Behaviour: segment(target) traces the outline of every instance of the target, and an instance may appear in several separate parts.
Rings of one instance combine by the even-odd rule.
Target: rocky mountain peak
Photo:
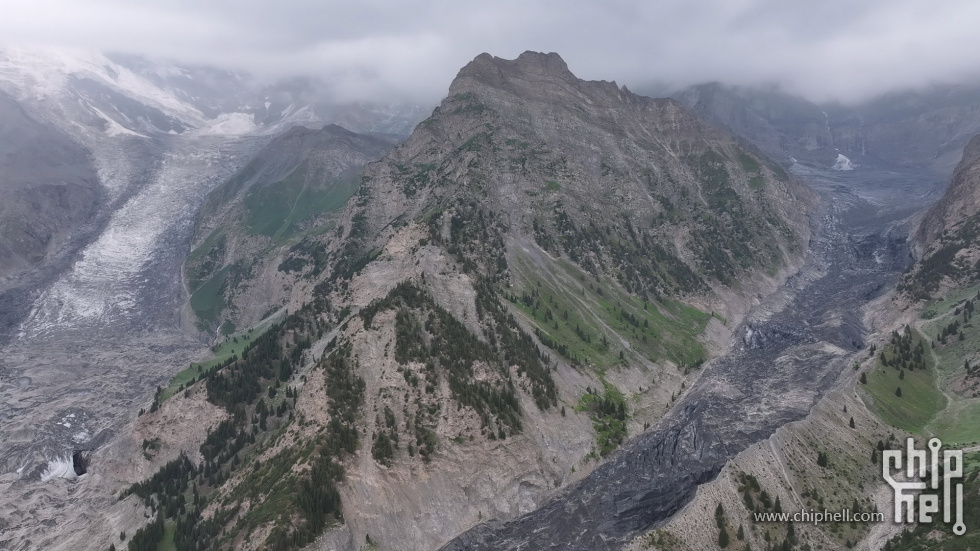
[[[450,96],[473,93],[482,98],[493,95],[489,91],[506,92],[528,99],[558,99],[569,94],[580,97],[588,97],[590,102],[602,100],[620,103],[627,98],[636,99],[624,86],[621,90],[615,82],[601,81],[585,81],[578,78],[570,71],[565,61],[556,53],[545,53],[526,51],[512,61],[482,53],[461,69],[451,85],[449,92]]]
[[[516,78],[549,80],[553,79],[569,81],[577,80],[570,71],[565,61],[556,53],[545,53],[526,51],[520,55],[517,59],[509,60],[493,56],[487,53],[482,53],[475,58],[461,69],[450,87],[450,94],[458,93],[453,89],[468,80],[477,81],[484,85],[502,85]]]

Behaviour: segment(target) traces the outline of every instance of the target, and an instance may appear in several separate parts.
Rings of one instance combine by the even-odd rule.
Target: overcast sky
[[[49,44],[131,53],[238,68],[268,77],[307,74],[326,78],[345,99],[408,99],[433,103],[443,96],[459,68],[481,52],[512,59],[524,50],[557,51],[580,78],[614,80],[638,91],[658,81],[676,86],[716,80],[739,85],[774,84],[814,99],[858,100],[893,89],[980,78],[980,3],[975,0],[625,0],[481,1],[275,0],[3,0],[0,41],[7,44]]]

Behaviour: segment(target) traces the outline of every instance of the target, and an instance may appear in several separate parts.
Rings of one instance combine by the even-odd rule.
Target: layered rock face
[[[955,169],[951,183],[942,197],[926,212],[914,237],[913,243],[918,252],[919,261],[900,283],[899,289],[916,298],[928,298],[937,296],[947,289],[972,283],[980,279],[980,247],[977,242],[980,237],[980,136],[974,136],[963,150],[962,159]]]

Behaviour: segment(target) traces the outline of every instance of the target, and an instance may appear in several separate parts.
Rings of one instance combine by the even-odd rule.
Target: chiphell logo
[[[903,508],[905,512],[904,522],[916,522],[914,510],[918,510],[918,523],[931,523],[939,512],[940,497],[943,503],[943,523],[953,523],[953,509],[955,508],[954,534],[963,535],[966,530],[963,520],[963,450],[942,450],[940,465],[940,450],[943,443],[936,437],[928,441],[929,451],[916,449],[913,438],[908,438],[906,450],[887,450],[883,451],[882,472],[884,479],[893,489],[895,494],[894,509],[894,522],[903,523]],[[901,471],[905,465],[904,480],[898,481],[891,475]],[[954,485],[953,479],[960,480]]]

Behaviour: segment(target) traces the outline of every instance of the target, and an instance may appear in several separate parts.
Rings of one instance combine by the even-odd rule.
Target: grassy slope
[[[711,315],[674,301],[647,303],[622,291],[618,285],[610,281],[597,281],[574,266],[547,258],[545,269],[533,268],[533,260],[520,254],[510,261],[522,283],[509,291],[513,304],[531,320],[548,338],[566,346],[569,356],[574,356],[578,363],[602,368],[628,362],[640,356],[652,362],[668,360],[678,365],[694,365],[705,359],[706,351],[699,339]],[[525,294],[535,296],[531,305],[521,299]]]
[[[972,319],[963,325],[963,317],[954,315],[956,308],[962,305],[964,301],[977,295],[977,286],[947,294],[945,301],[931,301],[924,309],[923,316],[931,318],[920,325],[927,335],[936,336],[943,328],[956,318],[961,322],[960,331],[964,337],[963,341],[956,336],[948,338],[946,344],[937,343],[935,351],[937,361],[939,386],[945,389],[950,399],[947,407],[941,411],[928,427],[930,432],[948,444],[967,444],[980,442],[980,397],[973,396],[969,393],[956,393],[949,389],[950,383],[964,373],[964,360],[970,360],[974,365],[980,348],[980,320]]]
[[[908,371],[902,385],[903,399],[895,398],[894,391],[898,372],[892,368],[884,368],[877,361],[873,377],[869,373],[867,389],[876,399],[881,418],[892,425],[924,435],[940,437],[946,447],[959,448],[980,442],[980,397],[952,391],[949,384],[964,374],[963,360],[975,360],[980,349],[980,321],[964,322],[962,315],[956,315],[955,310],[963,305],[965,300],[977,296],[977,286],[949,292],[944,298],[930,301],[922,308],[922,319],[916,325],[927,344],[929,371],[920,373],[918,369],[914,379]],[[885,548],[891,551],[954,551],[980,548],[980,492],[980,453],[973,451],[964,454],[965,471],[964,482],[966,535],[952,536],[951,527],[941,522],[915,526],[888,542]],[[932,349],[933,339],[956,318],[960,321],[963,341],[956,335],[948,337],[945,345],[938,341]],[[881,369],[890,373],[882,377]]]
[[[327,221],[318,227],[306,228],[307,223],[318,216],[338,212],[356,190],[360,179],[357,172],[346,173],[328,182],[323,182],[316,172],[301,166],[279,183],[250,189],[244,196],[245,217],[241,221],[243,230],[250,235],[259,235],[271,238],[272,242],[261,254],[281,245],[295,241],[306,235],[314,235],[333,228],[334,221]],[[218,227],[187,257],[186,270],[192,293],[190,303],[203,328],[216,326],[226,305],[224,299],[226,279],[229,268],[228,264],[211,273],[216,266],[211,266],[208,260],[216,247],[223,247],[224,232]]]
[[[301,166],[280,182],[270,185],[251,189],[245,196],[243,201],[247,211],[245,226],[250,235],[262,235],[273,238],[276,243],[283,243],[298,232],[304,223],[320,214],[338,211],[356,190],[358,178],[353,174],[343,175],[328,182],[321,183],[321,178],[313,171]]]
[[[934,361],[927,353],[926,358],[927,369],[904,370],[904,379],[900,379],[900,371],[892,367],[886,367],[877,359],[874,364],[874,369],[867,371],[867,384],[865,388],[874,400],[876,412],[883,421],[898,428],[914,433],[922,433],[925,427],[945,405],[945,398],[937,386],[937,376]],[[895,390],[900,387],[903,395],[898,397]],[[922,339],[921,335],[916,335],[912,343]],[[887,353],[892,348],[885,347]],[[925,345],[928,349],[928,340]]]
[[[229,358],[235,355],[241,355],[246,346],[265,332],[283,316],[273,315],[263,320],[253,328],[227,336],[216,348],[212,357],[204,362],[198,363],[191,363],[189,367],[177,373],[172,379],[161,395],[160,402],[165,401],[177,393],[180,387],[195,379],[212,367],[225,362]]]

